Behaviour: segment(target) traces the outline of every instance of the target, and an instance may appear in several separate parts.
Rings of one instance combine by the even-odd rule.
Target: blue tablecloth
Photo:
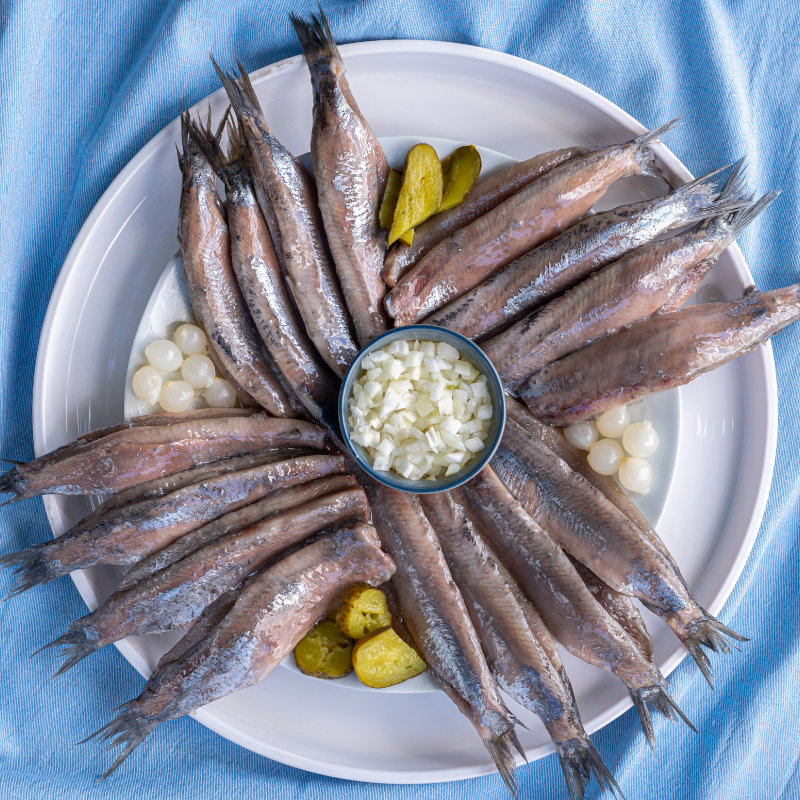
[[[7,0],[0,7],[0,407],[3,455],[31,458],[31,395],[37,342],[50,294],[70,245],[96,201],[129,159],[176,115],[177,98],[199,99],[219,87],[207,61],[209,46],[227,63],[236,55],[251,69],[300,52],[287,13],[311,11],[309,0],[170,1]],[[670,146],[696,174],[704,165],[728,163],[747,153],[753,190],[784,189],[781,199],[739,239],[759,287],[772,288],[796,281],[800,272],[800,47],[800,7],[796,1],[664,0],[660,2],[500,0],[338,0],[324,4],[339,40],[421,38],[465,42],[529,58],[586,84],[650,126],[684,110],[685,123],[670,138]],[[781,411],[776,471],[766,515],[752,555],[722,616],[737,630],[758,633],[736,658],[715,657],[717,692],[712,695],[688,659],[670,678],[673,695],[698,726],[699,734],[658,721],[658,761],[652,760],[632,710],[593,737],[628,798],[788,799],[800,797],[800,592],[798,539],[800,484],[800,325],[775,340]],[[139,693],[142,679],[109,647],[53,683],[47,680],[58,660],[54,653],[27,660],[34,648],[53,639],[86,610],[70,581],[61,580],[0,605],[0,798],[142,798],[192,800],[261,797],[302,798],[505,798],[499,777],[420,787],[365,785],[320,777],[254,756],[187,719],[159,728],[111,780],[98,786],[94,782],[109,760],[95,747],[76,748],[73,743],[108,720],[109,709]],[[4,553],[50,537],[40,500],[8,507],[0,512],[0,548]],[[559,766],[553,755],[520,771],[522,798],[566,798]],[[9,576],[1,576],[0,594],[9,590]]]

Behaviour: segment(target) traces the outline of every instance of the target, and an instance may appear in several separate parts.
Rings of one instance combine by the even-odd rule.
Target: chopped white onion
[[[183,324],[177,328],[173,336],[173,341],[184,355],[189,355],[199,354],[205,351],[207,343],[207,338],[204,332],[197,326],[190,324]]]
[[[600,416],[597,421],[597,427],[601,436],[614,439],[622,436],[624,432],[630,424],[630,417],[626,405],[609,410]]]
[[[485,448],[493,409],[485,377],[449,343],[412,340],[396,340],[388,346],[365,357],[361,363],[362,372],[355,383],[348,403],[349,417],[348,422],[351,439],[366,449],[376,470],[393,471],[412,480],[433,479],[456,474]]]
[[[622,442],[625,450],[632,456],[642,458],[649,456],[656,451],[659,443],[659,438],[650,421],[646,420],[645,421],[634,423],[629,426],[624,433]]]
[[[234,407],[237,399],[235,389],[227,380],[220,378],[215,378],[211,386],[205,390],[203,395],[209,407],[216,408],[230,408]]]
[[[184,361],[181,367],[181,374],[184,380],[196,389],[203,389],[208,388],[213,384],[215,376],[215,368],[213,363],[206,355],[194,354],[187,357]]]
[[[599,436],[597,425],[593,420],[576,423],[563,429],[566,440],[575,447],[582,450],[587,450],[598,440]]]
[[[148,365],[140,368],[134,375],[132,382],[132,387],[135,395],[141,400],[154,405],[158,403],[162,388],[163,382],[162,372],[152,366]]]
[[[596,472],[603,475],[614,475],[618,470],[624,454],[621,446],[615,439],[603,438],[596,442],[589,448],[588,461],[591,468]]]
[[[187,410],[191,404],[194,398],[194,393],[191,385],[184,381],[168,381],[164,385],[161,391],[159,401],[163,409],[168,412],[177,412]]]
[[[183,356],[180,350],[176,344],[166,339],[160,339],[152,342],[145,348],[145,356],[150,364],[154,367],[164,372],[172,372],[179,369],[183,361]]]
[[[645,459],[636,457],[622,459],[619,469],[619,480],[623,487],[632,492],[645,494],[649,492],[652,479],[652,469],[649,463]]]

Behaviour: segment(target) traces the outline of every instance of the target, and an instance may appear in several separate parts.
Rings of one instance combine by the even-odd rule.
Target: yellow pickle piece
[[[480,153],[474,145],[466,145],[456,149],[442,161],[443,185],[442,200],[437,212],[446,211],[462,203],[477,181],[481,171],[482,165]]]
[[[325,679],[334,679],[343,677],[350,673],[352,668],[353,641],[341,632],[333,620],[324,619],[313,628],[299,641],[294,650],[294,654],[297,666],[304,674]]]
[[[385,595],[381,590],[359,582],[350,587],[345,594],[343,602],[336,616],[336,622],[341,632],[352,639],[361,639],[368,635],[391,625],[391,616]]]
[[[387,231],[391,229],[402,180],[402,175],[399,171],[392,169],[389,174],[381,205],[379,211],[379,223],[381,228]],[[398,237],[400,241],[410,247],[413,237],[413,228]]]
[[[400,238],[400,236],[416,226],[438,211],[442,197],[442,166],[433,147],[427,144],[420,144],[411,148],[408,153],[388,240],[389,245]]]
[[[404,642],[392,628],[387,628],[356,642],[353,652],[353,664],[356,674],[363,684],[372,688],[384,688],[401,683],[422,673],[427,669],[426,664],[417,651]]]

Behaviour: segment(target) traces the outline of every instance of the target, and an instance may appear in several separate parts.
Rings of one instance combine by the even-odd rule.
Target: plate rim
[[[426,40],[402,39],[398,40],[375,40],[339,45],[343,58],[400,52],[462,58],[499,65],[527,74],[573,94],[637,136],[647,129],[627,112],[592,89],[552,69],[517,56],[467,44]],[[133,176],[171,134],[176,118],[154,135],[127,163],[102,194],[85,220],[67,254],[53,288],[39,337],[33,383],[32,423],[35,454],[41,453],[45,436],[43,405],[47,357],[45,343],[52,337],[58,309],[71,277],[78,268],[83,251],[110,204]],[[190,715],[226,738],[255,752],[285,764],[323,775],[366,782],[409,784],[451,781],[489,774],[495,771],[490,764],[402,771],[338,765],[263,745],[215,716],[206,707]],[[760,453],[759,485],[741,543],[726,578],[708,606],[710,613],[718,614],[731,594],[748,560],[760,528],[771,489],[776,453],[778,425],[778,396],[775,364],[771,343],[767,342],[759,351],[765,401],[763,418],[765,447]],[[264,80],[304,64],[303,55],[296,55],[250,72],[251,80]],[[587,723],[587,732],[591,734],[613,721],[632,705],[626,697]],[[664,165],[683,181],[693,179],[689,170],[665,145],[660,144],[654,149]],[[97,599],[81,571],[70,575],[83,600]],[[679,645],[664,662],[662,673],[667,677],[688,653]],[[752,281],[752,275],[737,243],[727,248],[736,265]],[[194,104],[190,110],[222,100],[225,89],[219,89]],[[43,499],[49,523],[53,529],[53,498],[47,495]],[[553,746],[535,747],[531,754],[535,760],[553,751]],[[116,644],[124,657],[136,668],[125,641]]]

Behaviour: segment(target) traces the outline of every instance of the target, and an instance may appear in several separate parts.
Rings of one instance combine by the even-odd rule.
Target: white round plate
[[[96,205],[73,245],[55,287],[41,337],[34,386],[33,426],[36,451],[40,455],[91,429],[120,422],[131,345],[152,291],[176,248],[180,178],[173,142],[180,138],[177,120],[154,138],[124,169]],[[354,96],[379,137],[447,138],[481,145],[518,160],[568,144],[589,145],[620,142],[645,131],[642,125],[608,101],[566,77],[515,57],[467,46],[435,42],[393,41],[346,45],[341,48]],[[258,686],[220,700],[194,714],[199,721],[233,741],[273,759],[322,774],[363,781],[415,783],[462,779],[495,770],[472,726],[442,692],[395,693],[347,691],[281,668]],[[675,472],[657,527],[701,605],[718,614],[743,568],[758,530],[771,481],[777,432],[777,393],[771,349],[768,344],[681,389],[674,443]],[[298,56],[253,73],[253,83],[273,132],[293,153],[307,152],[311,125],[311,87],[305,62]],[[631,706],[626,690],[616,678],[567,656],[565,660],[588,732],[599,729]],[[753,280],[736,245],[727,250],[698,294],[701,300],[738,297]],[[121,569],[97,567],[72,575],[90,609],[113,591]],[[43,499],[54,534],[60,534],[88,512],[87,498],[50,496]],[[170,637],[135,637],[119,644],[120,652],[145,676]],[[648,615],[658,666],[667,675],[686,654],[665,626]],[[544,729],[528,711],[511,705],[530,730],[519,729],[520,738],[531,761],[553,750]],[[648,180],[631,179],[611,189],[601,207],[606,208],[653,194]],[[662,145],[657,150],[673,186],[690,179],[690,172]],[[227,102],[221,89],[209,98],[214,118],[219,119]]]

